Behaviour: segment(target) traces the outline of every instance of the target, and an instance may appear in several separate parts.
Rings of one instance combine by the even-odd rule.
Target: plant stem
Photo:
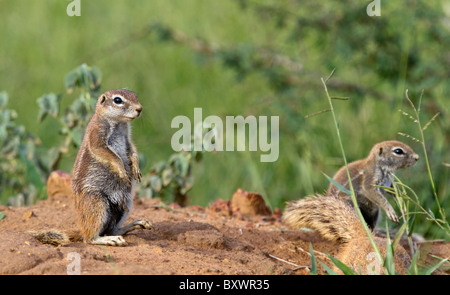
[[[359,208],[356,198],[355,192],[352,183],[347,161],[346,158],[344,149],[341,138],[339,126],[336,118],[334,108],[326,85],[326,81],[330,79],[334,72],[334,69],[330,76],[324,81],[323,77],[321,79],[330,107],[330,111],[331,111],[337,134],[339,145],[341,150],[349,181],[349,186],[350,188],[352,201],[355,209],[360,220],[375,251],[380,262],[384,261],[378,248],[376,245],[371,232],[366,223]]]
[[[438,210],[442,218],[442,220],[446,221],[446,216],[444,211],[442,209],[439,200],[434,182],[432,175],[430,166],[427,153],[424,134],[424,130],[422,127],[420,119],[420,108],[423,94],[423,90],[420,96],[418,109],[416,108],[410,99],[408,95],[408,90],[406,90],[405,93],[407,101],[409,102],[412,107],[416,117],[415,121],[418,125],[419,130],[421,138],[421,143],[424,155],[426,165],[428,174],[432,188],[433,194],[434,197],[438,207]],[[447,229],[447,232],[450,231],[450,227],[447,221],[445,225]]]

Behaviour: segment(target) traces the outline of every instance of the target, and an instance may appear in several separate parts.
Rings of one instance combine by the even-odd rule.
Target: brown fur
[[[78,231],[73,230],[69,231],[63,231],[55,229],[54,230],[40,231],[31,231],[27,233],[31,234],[35,238],[42,243],[46,244],[50,244],[56,246],[63,245],[67,244],[71,242],[79,242],[83,241],[82,234]]]
[[[131,224],[121,227],[132,209],[135,182],[141,181],[141,174],[139,167],[137,150],[130,137],[130,121],[140,116],[142,108],[134,92],[123,89],[107,91],[98,98],[95,112],[87,127],[83,141],[75,161],[72,176],[72,187],[80,230],[79,234],[86,243],[116,246],[126,245],[125,241],[121,236],[129,231],[139,228],[151,229],[150,222],[143,220],[135,220]],[[69,238],[63,234],[54,233],[40,235],[40,240],[53,244],[63,243]]]
[[[390,176],[395,170],[412,166],[418,161],[419,157],[408,145],[398,141],[385,141],[377,144],[372,148],[367,158],[353,162],[348,165],[350,176],[357,200],[359,206],[367,223],[372,230],[377,223],[380,206],[386,213],[388,218],[398,223],[398,218],[393,208],[385,197],[385,191],[377,186],[391,186]],[[345,166],[340,168],[333,178],[337,182],[347,189],[350,189],[349,180]],[[346,199],[351,205],[352,203],[349,196],[339,190],[336,186],[331,183],[327,191],[327,195],[336,195]],[[399,149],[403,152],[399,154],[394,153],[395,149]]]
[[[359,220],[354,209],[341,199],[333,196],[326,197],[324,196],[314,196],[295,201],[289,202],[282,217],[284,222],[294,228],[299,228],[304,227],[311,228],[319,232],[325,238],[331,241],[342,243],[348,242],[354,238],[365,234],[365,230]]]
[[[282,218],[284,223],[295,229],[306,227],[317,231],[321,236],[330,241],[335,242],[340,246],[339,252],[336,258],[348,266],[351,267],[358,272],[360,268],[363,273],[367,273],[369,268],[375,265],[374,261],[377,259],[372,245],[363,226],[358,217],[354,209],[345,201],[341,198],[336,196],[319,196],[309,197],[288,203]],[[410,263],[410,257],[404,248],[399,245],[395,248],[394,262],[396,271],[402,274],[405,274]],[[383,258],[386,256],[386,249],[387,243],[386,239],[378,237],[373,237],[377,246],[380,251]],[[383,273],[382,262],[378,264],[380,273]],[[333,267],[333,270],[338,271],[337,267]]]

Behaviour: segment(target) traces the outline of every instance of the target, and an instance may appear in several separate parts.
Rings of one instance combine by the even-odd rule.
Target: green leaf
[[[184,194],[185,194],[193,187],[194,183],[194,176],[190,174],[185,178],[184,185],[185,186],[181,189],[181,193]]]
[[[444,263],[450,260],[447,258],[442,258],[442,260],[436,264],[430,267],[425,269],[420,272],[421,275],[430,275]]]
[[[5,212],[0,212],[0,220],[2,220],[5,216]]]
[[[150,184],[153,189],[157,192],[159,193],[161,191],[162,187],[162,183],[161,179],[157,176],[156,175],[152,175],[150,179]]]
[[[349,195],[353,194],[349,190],[345,188],[340,184],[333,179],[329,177],[329,176],[322,172],[323,175],[333,184],[341,191],[348,195]]]
[[[173,176],[173,171],[171,167],[168,167],[162,171],[162,176],[161,174],[162,181],[162,185],[165,186],[169,185],[172,180]]]
[[[91,89],[95,89],[99,87],[101,83],[102,74],[99,68],[94,66],[92,67],[91,68],[91,72],[90,70],[91,76],[91,80],[92,84],[91,85]]]
[[[414,255],[409,268],[407,272],[408,275],[417,275],[418,273],[418,268],[417,261],[420,251],[415,251]]]
[[[5,108],[8,103],[8,95],[6,91],[2,91],[1,93],[0,91],[0,108]]]
[[[393,246],[389,239],[387,240],[386,251],[386,256],[384,261],[384,265],[386,269],[387,273],[392,275],[395,274],[395,270],[394,255]]]
[[[20,158],[23,163],[25,163],[27,169],[25,170],[27,171],[26,176],[27,180],[37,188],[40,189],[44,186],[44,184],[41,178],[41,176],[36,165],[33,161],[29,159],[24,149],[21,149],[19,155],[20,153]]]
[[[344,275],[354,275],[355,273],[355,271],[336,258],[328,254],[327,255],[338,268],[342,271]]]
[[[180,174],[183,178],[184,177],[187,175],[189,168],[189,163],[188,159],[184,156],[180,156],[182,157],[179,157],[179,168]]]
[[[337,275],[339,274],[335,272],[330,268],[326,265],[320,261],[319,262],[325,269],[329,275]]]
[[[397,232],[394,238],[394,240],[392,244],[393,248],[395,249],[398,244],[399,243],[402,236],[406,229],[407,223],[408,222],[404,222],[400,228]]]
[[[75,87],[79,85],[80,75],[80,71],[78,67],[77,68],[73,70],[66,74],[64,81],[66,89],[69,93],[71,93]]]
[[[3,124],[1,125],[0,126],[0,142],[2,142],[8,137],[7,126]]]
[[[312,245],[310,242],[310,246],[311,262],[311,268],[309,274],[312,275],[317,275],[317,265],[313,249]]]
[[[80,147],[82,142],[82,133],[80,129],[78,127],[77,129],[73,129],[70,133],[70,136],[73,142],[78,147]]]
[[[88,90],[95,90],[100,87],[101,79],[102,75],[100,69],[96,67],[91,67],[86,64],[83,64],[66,74],[64,81],[66,89],[70,94],[73,91],[75,87],[83,87]]]
[[[38,117],[39,123],[43,121],[47,115],[49,115],[53,117],[57,117],[59,113],[59,106],[61,98],[61,97],[62,96],[51,93],[49,94],[45,94],[41,97],[37,99],[37,102],[39,106],[39,112]]]

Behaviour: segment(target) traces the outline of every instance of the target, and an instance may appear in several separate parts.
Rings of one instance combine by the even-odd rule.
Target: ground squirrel
[[[379,273],[384,272],[381,268],[382,262],[374,263],[374,250],[363,226],[353,207],[345,200],[335,195],[326,196],[319,195],[288,202],[282,217],[284,223],[293,228],[299,228],[306,227],[317,231],[323,238],[341,245],[338,252],[337,259],[356,270],[360,270],[364,273],[374,273],[368,269],[376,263],[379,268]],[[397,245],[394,256],[395,270],[401,274],[405,274],[410,264],[411,260],[406,250],[402,246]],[[372,236],[383,257],[386,257],[386,239],[380,237]],[[332,269],[339,271],[334,265]]]
[[[393,208],[385,197],[386,192],[378,186],[388,187],[392,187],[391,176],[395,170],[412,166],[418,161],[419,157],[408,145],[398,141],[384,141],[374,145],[367,158],[350,163],[348,166],[352,183],[355,193],[358,205],[365,220],[368,225],[372,230],[375,228],[379,214],[379,206],[385,211],[388,218],[394,222],[398,222],[398,218]],[[347,172],[344,165],[334,176],[333,179],[347,189],[349,189],[349,184]],[[327,191],[327,195],[335,195],[345,198],[352,205],[351,198],[331,183]]]
[[[136,220],[129,224],[122,227],[132,208],[134,195],[134,186],[136,181],[140,181],[142,175],[139,168],[137,150],[130,137],[130,121],[140,116],[142,108],[134,92],[123,89],[107,91],[98,98],[95,113],[89,123],[82,143],[74,164],[72,178],[72,188],[75,200],[75,207],[81,232],[81,237],[86,243],[116,246],[121,246],[127,244],[121,236],[136,228],[151,229],[151,223],[145,220]],[[67,240],[77,240],[77,234],[69,233],[48,232],[35,234],[36,238],[42,242],[53,244],[63,243]]]
[[[351,197],[342,192],[335,185],[330,184],[326,196],[315,196],[287,203],[282,219],[284,223],[294,228],[308,227],[315,230],[326,239],[345,245],[337,258],[346,264],[356,268],[360,265],[367,264],[367,257],[373,250],[363,226],[355,211]],[[418,161],[419,157],[409,146],[398,141],[385,141],[377,144],[372,148],[367,158],[353,162],[348,165],[350,176],[355,193],[358,205],[365,220],[372,231],[375,227],[379,213],[379,207],[385,210],[389,219],[398,222],[398,218],[394,210],[385,197],[385,192],[380,186],[391,187],[391,175],[395,170],[412,166]],[[397,268],[402,274],[406,271],[410,258],[405,249],[399,246],[396,251],[394,259]],[[349,184],[347,172],[344,165],[335,175],[333,179],[347,189],[349,189]],[[373,237],[383,255],[385,255],[386,239],[379,237]]]

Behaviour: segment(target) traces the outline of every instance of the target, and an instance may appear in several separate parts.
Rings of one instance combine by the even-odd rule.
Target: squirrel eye
[[[119,105],[123,103],[123,101],[120,97],[116,97],[113,99],[114,103]]]
[[[404,154],[404,151],[400,148],[398,148],[393,151],[393,152],[398,155],[400,155]]]

